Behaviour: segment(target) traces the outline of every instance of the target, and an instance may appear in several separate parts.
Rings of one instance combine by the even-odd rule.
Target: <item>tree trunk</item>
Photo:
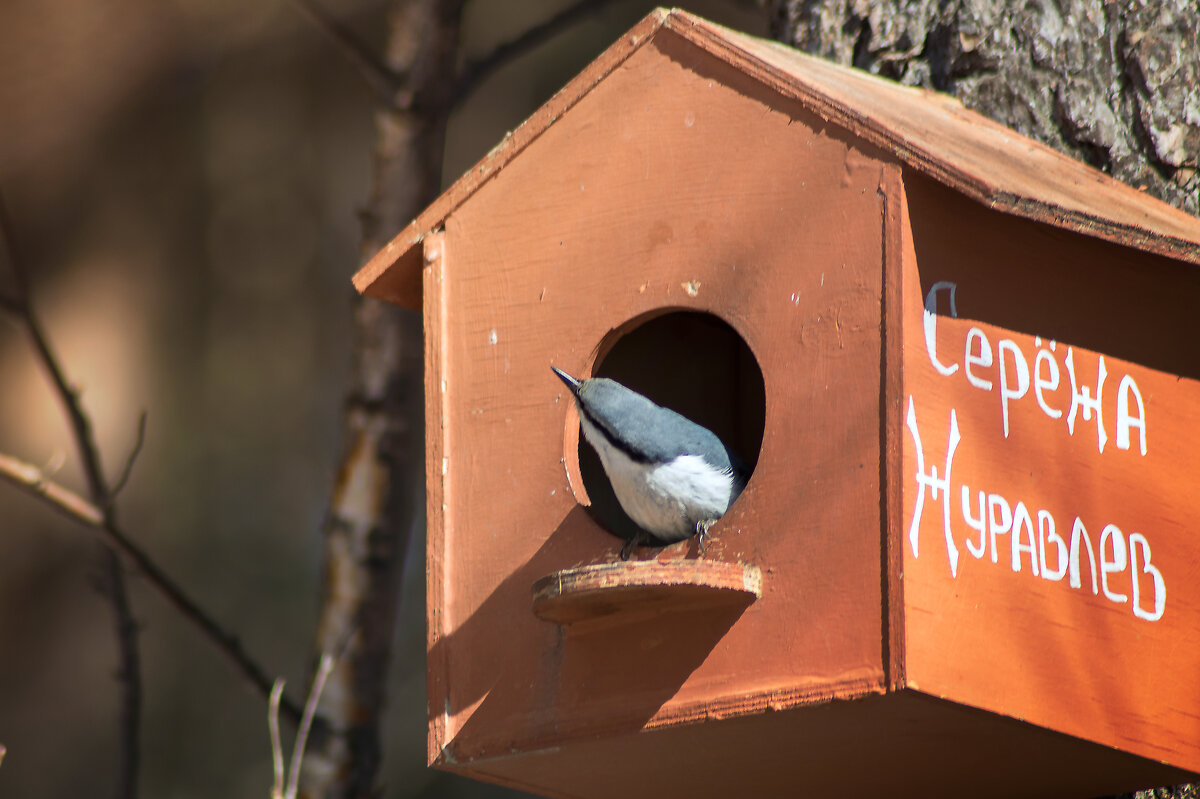
[[[772,30],[774,37],[804,50],[905,83],[952,93],[969,107],[1192,214],[1200,214],[1200,91],[1200,48],[1197,43],[1200,9],[1194,0],[1024,0],[774,0]]]
[[[355,298],[355,359],[343,421],[344,450],[324,529],[325,542],[323,596],[313,654],[342,653],[317,706],[319,720],[303,763],[301,791],[304,797],[366,797],[376,795],[375,781],[381,757],[380,720],[385,707],[387,677],[399,584],[419,496],[424,466],[421,421],[423,408],[422,337],[419,316],[374,300]],[[392,107],[378,110],[372,194],[363,215],[363,258],[370,257],[436,196],[440,187],[443,142],[455,71],[462,0],[398,0],[391,16],[384,62],[396,80]]]
[[[772,36],[800,49],[898,81],[950,93],[975,110],[1192,214],[1200,214],[1200,91],[1199,5],[1193,0],[1023,0],[773,0]],[[1184,799],[1197,796],[1196,785],[1137,792],[1136,799]]]

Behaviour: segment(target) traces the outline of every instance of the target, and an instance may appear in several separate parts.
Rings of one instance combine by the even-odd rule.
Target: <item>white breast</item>
[[[581,418],[583,432],[598,454],[620,504],[634,522],[657,539],[666,542],[679,541],[697,533],[697,523],[719,519],[736,497],[731,473],[716,471],[699,456],[685,455],[663,464],[638,463],[610,444],[585,418]]]

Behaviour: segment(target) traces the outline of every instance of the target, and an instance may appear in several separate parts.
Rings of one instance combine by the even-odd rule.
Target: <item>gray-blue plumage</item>
[[[661,543],[677,541],[699,533],[703,536],[710,526],[721,517],[743,489],[749,474],[743,462],[713,432],[608,378],[579,380],[552,366],[553,370],[571,390],[576,400],[585,437],[596,451],[622,508],[640,528]]]

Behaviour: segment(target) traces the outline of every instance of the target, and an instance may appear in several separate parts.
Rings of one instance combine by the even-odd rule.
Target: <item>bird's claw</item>
[[[628,561],[636,549],[640,545],[642,538],[642,534],[641,531],[628,538],[620,551],[620,559],[623,561]]]
[[[710,527],[714,524],[716,520],[707,520],[696,523],[698,541],[698,555],[703,556],[711,540],[709,532]]]

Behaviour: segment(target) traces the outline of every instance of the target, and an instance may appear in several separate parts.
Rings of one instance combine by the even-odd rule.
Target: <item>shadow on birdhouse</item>
[[[552,796],[931,795],[1088,797],[1183,781],[1200,771],[1200,493],[1193,488],[1200,469],[1200,338],[1191,334],[1200,300],[1200,222],[933,93],[904,87],[673,11],[658,10],[632,29],[421,214],[354,277],[358,290],[425,315],[429,762],[441,768]],[[580,442],[573,397],[548,365],[581,377],[609,376],[715,431],[754,468],[746,488],[717,524],[703,556],[688,541],[618,561],[628,525],[589,446]]]

